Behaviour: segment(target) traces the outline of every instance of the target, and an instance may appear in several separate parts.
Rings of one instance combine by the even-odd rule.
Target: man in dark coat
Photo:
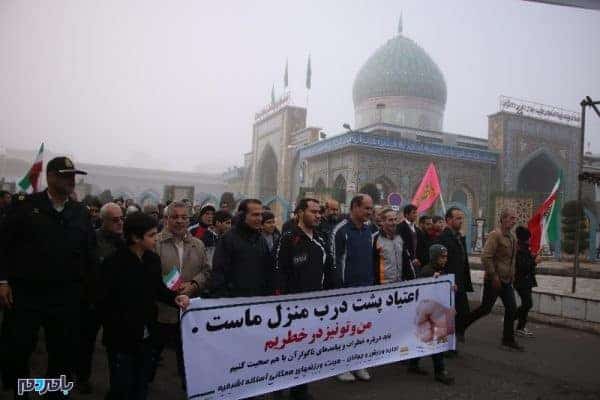
[[[256,199],[245,199],[240,205],[236,225],[219,240],[213,258],[212,276],[209,285],[209,295],[213,297],[234,297],[261,296],[273,294],[273,274],[274,267],[268,245],[260,231],[262,224],[262,203]]]
[[[398,224],[398,232],[402,238],[404,258],[403,263],[412,272],[408,278],[402,278],[405,279],[415,279],[422,264],[421,260],[418,259],[418,255],[421,251],[419,244],[420,230],[416,223],[418,214],[416,206],[410,204],[404,207],[403,212],[405,218],[402,222]]]
[[[452,207],[447,210],[445,217],[447,226],[438,239],[438,243],[444,246],[448,251],[447,270],[449,274],[454,274],[457,288],[455,295],[456,323],[456,336],[459,342],[464,342],[465,322],[465,317],[470,311],[468,300],[467,293],[473,291],[467,250],[465,237],[460,232],[464,219],[464,213],[456,207]]]
[[[78,339],[80,303],[85,284],[91,280],[94,262],[95,237],[87,208],[80,203],[71,199],[75,186],[75,175],[86,173],[75,168],[71,160],[66,157],[58,157],[48,162],[46,169],[48,189],[28,196],[19,196],[8,211],[0,228],[0,306],[11,309],[12,330],[9,339],[15,377],[14,386],[16,391],[17,378],[29,378],[29,359],[36,346],[39,329],[43,325],[48,355],[48,376],[57,378],[64,374],[70,379]]]

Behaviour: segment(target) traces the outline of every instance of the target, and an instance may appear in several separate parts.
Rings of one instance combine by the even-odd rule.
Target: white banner
[[[237,399],[250,397],[325,378],[349,371],[442,352],[454,348],[454,275],[444,275],[438,278],[429,278],[388,285],[344,289],[280,296],[220,299],[193,299],[188,310],[182,314],[181,324],[188,395],[189,399]]]

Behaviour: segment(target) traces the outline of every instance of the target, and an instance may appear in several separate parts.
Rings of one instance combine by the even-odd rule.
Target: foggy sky
[[[288,58],[292,99],[296,105],[306,105],[305,72],[308,53],[312,59],[312,86],[308,114],[309,124],[323,127],[330,135],[342,132],[342,122],[353,124],[352,86],[356,73],[369,56],[395,34],[401,12],[404,20],[404,34],[419,43],[442,69],[449,90],[443,131],[487,138],[487,115],[498,111],[498,97],[502,94],[577,110],[584,95],[600,100],[600,12],[511,0],[437,1],[346,1],[168,1],[0,0],[0,145],[35,150],[43,140],[51,151],[69,153],[79,161],[192,171],[197,165],[219,169],[242,163],[242,154],[250,151],[253,114],[269,102],[272,84],[279,94],[283,89],[283,71]],[[592,141],[592,150],[600,153],[600,118],[589,118],[586,141]]]

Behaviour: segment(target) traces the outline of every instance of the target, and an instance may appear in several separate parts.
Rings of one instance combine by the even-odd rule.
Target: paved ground
[[[573,261],[556,261],[552,259],[543,259],[541,263],[537,266],[539,275],[540,274],[563,276],[572,276],[573,270]],[[589,278],[600,278],[600,262],[581,261],[578,277]],[[472,270],[482,270],[481,260],[479,255],[473,255],[469,257],[470,266]]]
[[[537,275],[536,278],[538,285],[533,291],[555,294],[558,295],[563,295],[588,299],[600,300],[600,279],[584,278],[577,278],[576,288],[576,292],[572,294],[572,278],[564,276],[542,275]],[[478,283],[483,283],[484,271],[472,270],[471,275],[472,281]]]
[[[312,384],[311,391],[316,399],[380,400],[423,399],[431,400],[440,399],[531,399],[536,400],[557,399],[600,399],[600,378],[598,367],[600,356],[600,336],[564,328],[533,324],[529,327],[538,335],[535,339],[521,339],[527,350],[523,353],[508,352],[500,348],[501,316],[491,315],[473,326],[467,334],[467,343],[462,346],[460,357],[447,360],[448,370],[457,378],[456,386],[447,387],[433,381],[433,377],[414,377],[406,374],[404,365],[394,364],[372,369],[373,380],[368,383],[343,384],[331,379]],[[159,373],[151,388],[149,400],[177,400],[186,398],[175,374],[174,353],[167,353],[164,366]],[[107,373],[106,358],[102,347],[98,346],[93,380],[96,387],[96,394],[83,396],[76,393],[73,397],[78,400],[102,400],[107,386]],[[36,373],[40,374],[43,356],[40,348],[34,359]],[[431,360],[424,360],[422,365],[432,370]]]

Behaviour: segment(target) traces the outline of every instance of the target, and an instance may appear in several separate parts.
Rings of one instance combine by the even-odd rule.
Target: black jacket
[[[422,267],[428,264],[430,260],[429,257],[429,249],[432,243],[432,241],[427,233],[419,228],[417,228],[417,235],[418,239],[417,248],[417,257],[421,263]]]
[[[243,222],[238,222],[230,231],[225,234],[217,244],[213,258],[213,266],[208,295],[215,297],[237,297],[269,295],[273,293],[273,280],[274,262],[269,251],[267,243],[260,232],[252,229]]]
[[[317,229],[320,232],[329,240],[331,240],[331,238],[332,232],[335,227],[341,220],[337,217],[334,217],[330,216],[326,218],[325,217],[323,218],[322,219]]]
[[[447,248],[448,252],[448,259],[446,267],[447,272],[455,275],[455,283],[457,286],[457,291],[464,293],[473,291],[472,282],[465,237],[461,235],[459,240],[451,228],[446,228],[438,238],[438,243]]]
[[[531,253],[528,244],[519,244],[516,257],[515,272],[515,288],[530,288],[538,286],[535,276],[535,270],[536,266],[535,259]]]
[[[282,293],[296,293],[336,288],[341,287],[341,282],[338,278],[330,251],[330,245],[325,235],[316,230],[312,239],[303,231],[295,225],[291,230],[283,234],[276,256],[276,270],[279,280],[278,291]]]
[[[94,262],[95,235],[89,217],[87,208],[78,202],[70,200],[66,202],[63,210],[59,212],[54,209],[46,191],[26,196],[16,196],[0,225],[0,280],[31,282],[59,282],[82,283],[93,270]]]
[[[103,325],[103,343],[110,351],[131,352],[137,350],[144,338],[144,326],[148,329],[150,336],[155,332],[156,326],[157,310],[156,301],[160,301],[173,306],[176,293],[169,290],[163,282],[162,277],[160,256],[150,251],[145,252],[141,259],[127,247],[123,247],[104,260],[101,270],[101,291],[98,302],[98,307]]]
[[[419,259],[422,265],[424,265],[422,260],[419,257],[422,250],[419,238],[422,236],[419,228],[415,224],[416,238],[417,241],[416,246],[416,252],[414,252],[414,243],[415,237],[413,237],[412,231],[407,221],[406,220],[399,224],[398,223],[397,232],[401,236],[403,243],[402,281],[415,279],[418,277],[419,269],[413,263],[415,259]]]

